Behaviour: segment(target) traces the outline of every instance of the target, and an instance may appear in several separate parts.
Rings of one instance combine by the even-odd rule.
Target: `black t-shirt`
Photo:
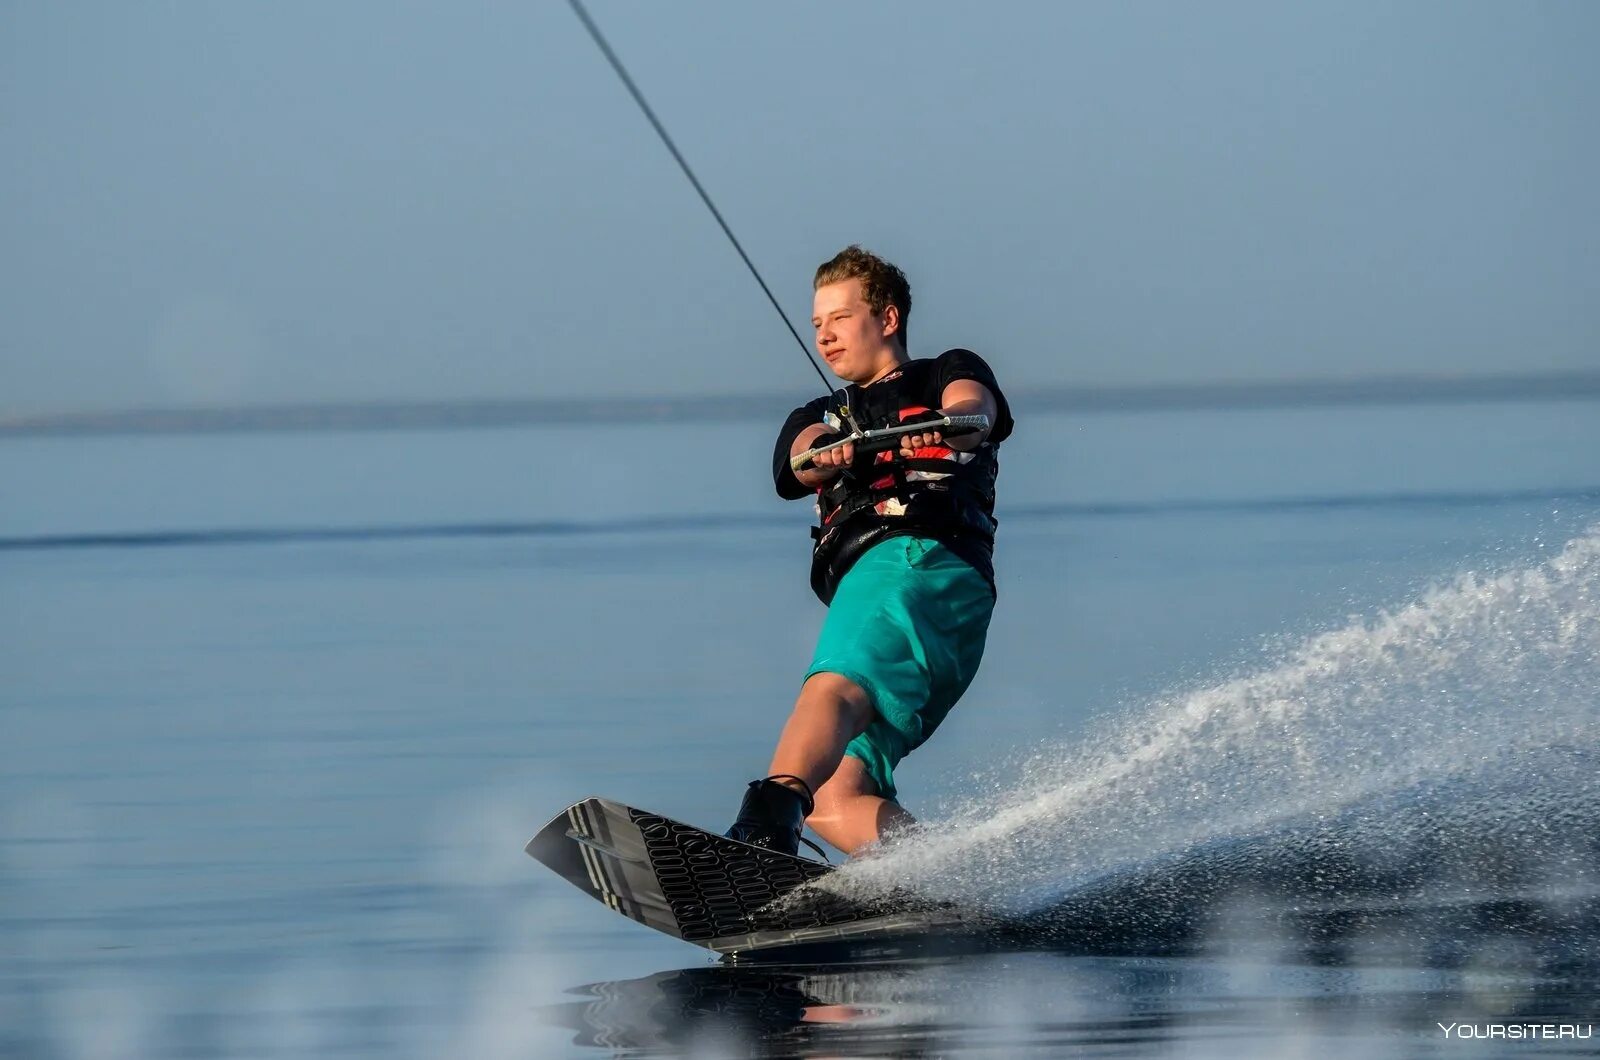
[[[995,447],[1011,434],[1014,425],[1007,401],[991,369],[977,353],[959,348],[946,351],[936,358],[908,360],[897,372],[866,387],[853,384],[847,388],[847,401],[858,414],[870,407],[881,406],[885,397],[893,400],[888,412],[921,419],[909,410],[939,410],[945,388],[957,380],[972,380],[987,388],[996,400],[996,417],[986,441]],[[791,449],[797,436],[808,427],[821,422],[833,401],[828,397],[820,397],[790,412],[779,433],[775,446],[773,467],[775,487],[780,497],[793,500],[816,495],[817,489],[803,485],[790,468]],[[901,527],[880,531],[880,537],[904,534],[926,534],[946,544],[993,584],[992,539],[986,534],[977,535],[952,527],[922,526],[914,518]],[[844,574],[819,554],[813,569],[813,585],[824,600],[831,599],[833,582]]]

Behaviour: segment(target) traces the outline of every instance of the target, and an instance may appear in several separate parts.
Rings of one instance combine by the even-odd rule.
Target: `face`
[[[867,383],[886,373],[901,360],[899,344],[889,337],[898,327],[898,309],[891,304],[880,314],[874,314],[863,296],[862,283],[858,278],[820,286],[815,292],[812,323],[816,331],[816,348],[834,374],[852,383]]]

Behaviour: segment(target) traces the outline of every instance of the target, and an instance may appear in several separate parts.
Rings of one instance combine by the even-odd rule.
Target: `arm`
[[[941,413],[948,415],[961,415],[980,414],[988,417],[991,428],[947,439],[944,444],[953,449],[964,451],[973,450],[985,441],[997,420],[997,401],[988,388],[974,380],[958,379],[946,386],[941,395]]]
[[[837,476],[842,469],[849,466],[854,456],[854,446],[846,445],[839,449],[819,454],[814,458],[814,466],[794,473],[796,479],[809,489],[820,488]],[[791,459],[796,457],[814,447],[826,436],[837,434],[824,424],[815,424],[808,427],[798,435],[790,450]]]
[[[948,384],[941,393],[939,414],[952,416],[961,415],[984,415],[991,426],[981,431],[957,435],[946,438],[938,431],[904,436],[901,440],[901,454],[906,457],[912,456],[917,449],[927,446],[943,445],[958,451],[971,451],[983,443],[989,436],[997,417],[997,401],[989,389],[980,383],[969,379],[958,379]]]
[[[838,473],[835,467],[812,469],[799,473],[792,471],[790,464],[793,457],[815,445],[816,440],[830,431],[823,421],[828,398],[819,398],[792,411],[779,431],[774,449],[773,462],[774,483],[779,496],[787,500],[799,499],[813,494],[818,487],[828,481]]]
[[[921,446],[942,444],[956,450],[969,451],[986,442],[1001,443],[1009,436],[1014,426],[1007,402],[990,367],[978,354],[963,348],[955,348],[946,351],[936,359],[938,377],[942,385],[940,396],[941,412],[948,415],[965,415],[980,414],[988,417],[989,428],[983,432],[941,439],[937,433],[907,438],[901,451],[908,456]]]

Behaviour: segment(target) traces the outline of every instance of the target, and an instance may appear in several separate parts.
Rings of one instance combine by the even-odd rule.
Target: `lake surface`
[[[824,613],[806,588],[808,506],[772,496],[768,425],[12,439],[0,446],[0,1054],[24,1056],[1003,1055],[1436,1056],[1593,1053],[1594,1039],[1488,1039],[1491,1024],[1600,1023],[1593,758],[1600,749],[1600,403],[1574,402],[1027,417],[1002,453],[997,612],[982,673],[936,737],[897,769],[905,804],[934,825],[927,840],[840,874],[841,887],[911,882],[957,900],[1072,918],[1073,929],[1016,952],[798,968],[729,967],[608,912],[524,856],[521,844],[571,800],[598,793],[720,830],[768,759]],[[1325,864],[1301,840],[1318,828],[1337,829],[1342,876],[1316,893],[1316,937],[1284,919]],[[1378,882],[1367,869],[1403,848],[1409,860]],[[1206,886],[1250,877],[1251,897]]]

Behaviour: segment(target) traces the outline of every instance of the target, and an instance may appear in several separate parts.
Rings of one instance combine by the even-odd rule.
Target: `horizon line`
[[[789,511],[722,513],[709,520],[705,515],[652,515],[599,520],[517,520],[349,525],[301,525],[208,527],[0,535],[0,552],[211,546],[250,546],[306,542],[385,541],[462,538],[527,538],[586,537],[594,534],[717,532],[733,527],[792,527],[807,522]],[[1004,521],[1048,521],[1057,519],[1144,517],[1176,513],[1240,514],[1398,507],[1491,507],[1541,501],[1583,502],[1600,501],[1600,486],[1586,486],[1476,491],[1417,491],[1291,495],[1273,498],[1237,498],[1056,502],[1003,508]]]
[[[232,406],[176,406],[47,413],[0,413],[0,438],[38,436],[426,429],[474,429],[547,424],[646,422],[692,419],[731,422],[776,416],[793,407],[793,395],[761,394],[596,398],[578,401],[538,397],[434,400],[290,402]],[[1031,412],[1145,412],[1283,408],[1352,405],[1405,405],[1550,400],[1592,400],[1600,397],[1600,370],[1539,373],[1453,376],[1399,375],[1328,379],[1086,385],[1019,388],[1007,396],[1014,408]]]

